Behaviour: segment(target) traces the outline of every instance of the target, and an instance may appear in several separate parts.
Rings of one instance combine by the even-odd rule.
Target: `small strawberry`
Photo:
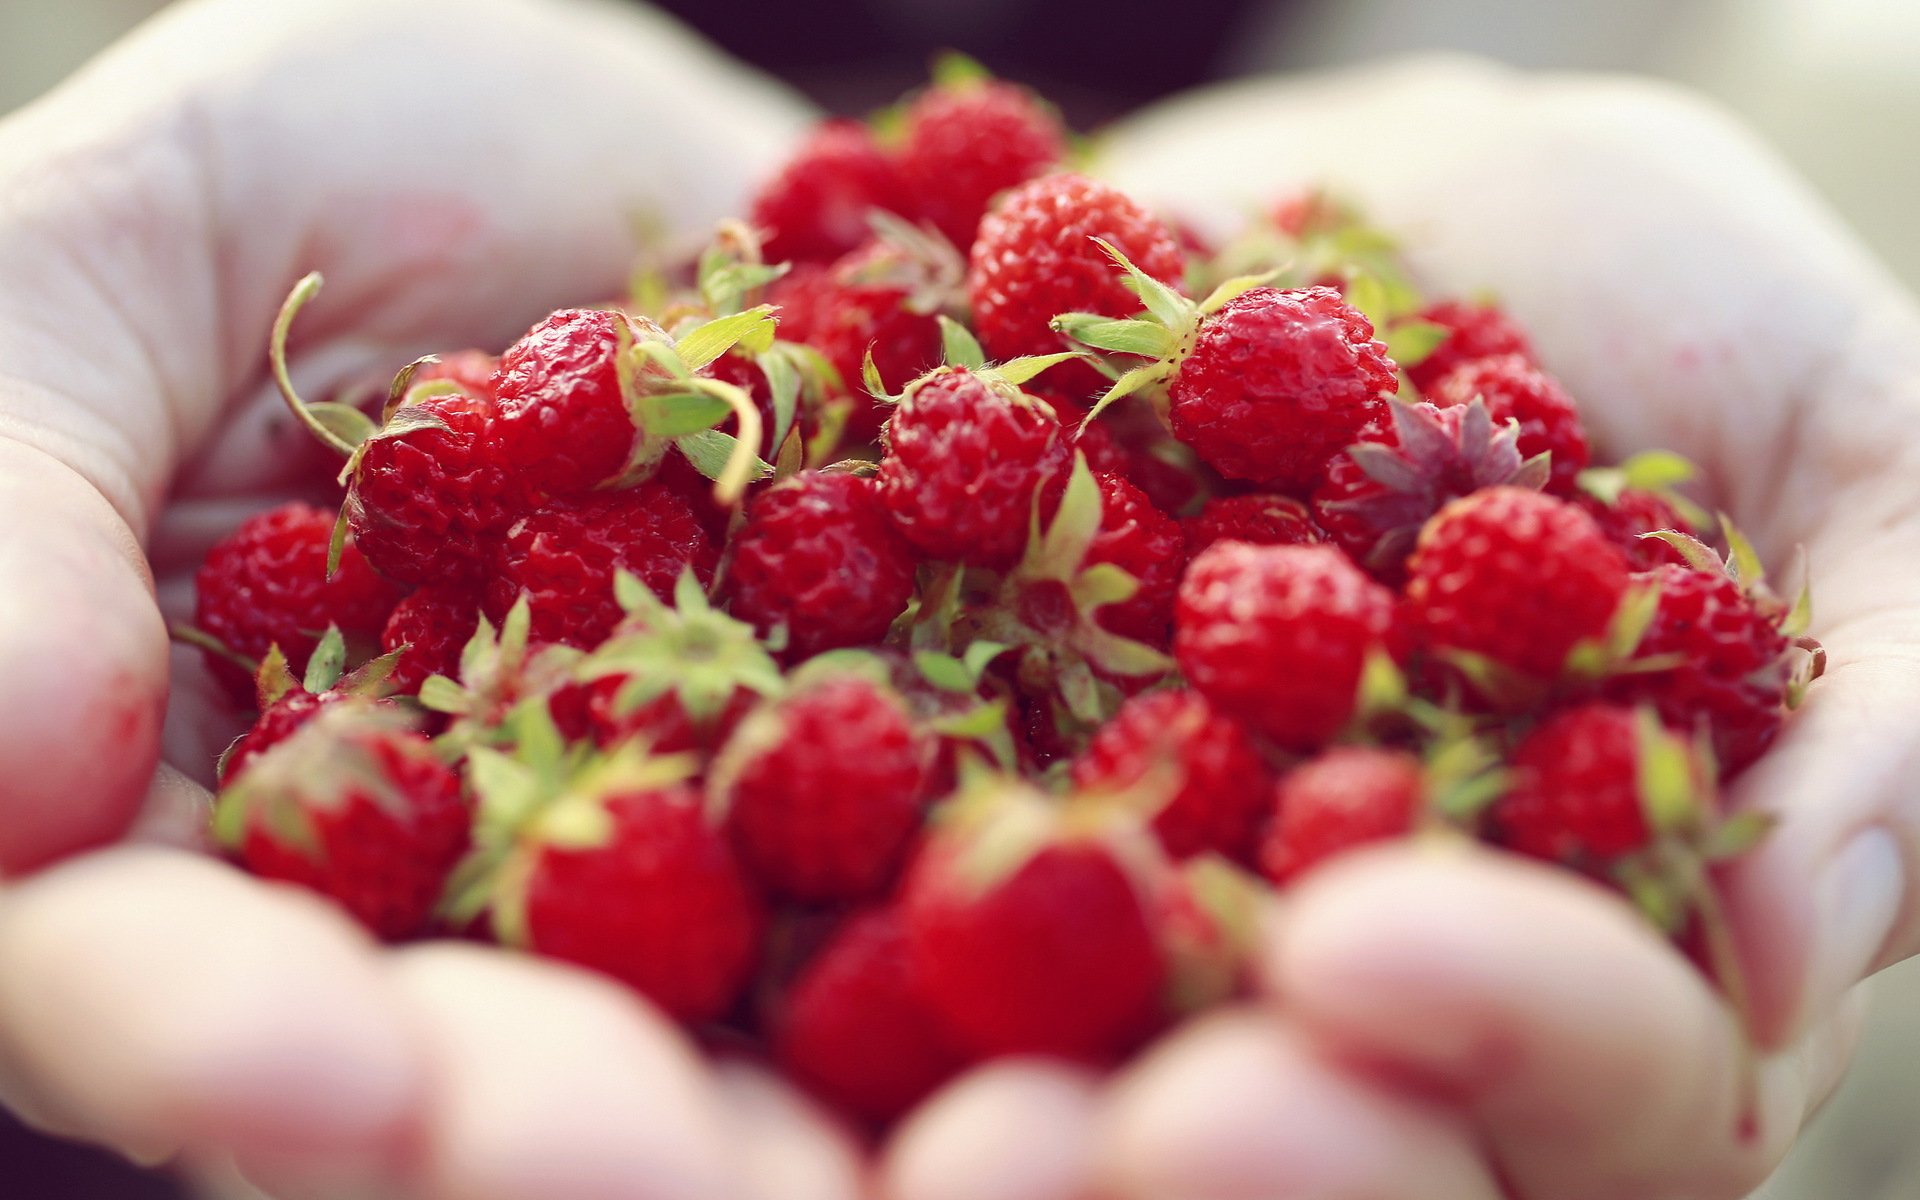
[[[435,675],[454,676],[458,671],[462,649],[473,636],[481,618],[481,598],[478,591],[462,585],[426,585],[409,594],[392,611],[380,637],[383,652],[401,654],[389,679],[396,694],[415,695],[427,678]]]
[[[967,1059],[934,1011],[932,1000],[911,968],[908,956],[908,930],[898,906],[888,906],[851,915],[805,966],[788,991],[773,1023],[774,1055],[781,1066],[823,1099],[858,1118],[881,1125],[902,1115],[966,1065]]]
[[[983,214],[996,194],[1041,174],[1065,157],[1065,132],[1056,114],[1028,90],[986,77],[977,66],[951,55],[935,65],[935,81],[908,106],[903,116],[899,163],[918,217],[930,221],[963,252],[970,247]]]
[[[1605,536],[1624,552],[1632,569],[1646,571],[1666,564],[1689,565],[1686,556],[1667,540],[1643,536],[1649,533],[1671,531],[1699,539],[1710,524],[1710,517],[1677,489],[1697,477],[1697,469],[1683,457],[1662,450],[1639,453],[1616,467],[1588,468],[1579,475],[1577,501],[1595,520]]]
[[[469,839],[469,812],[458,776],[442,763],[398,708],[357,697],[323,705],[284,739],[249,758],[233,772],[216,802],[213,824],[216,839],[255,875],[305,886],[334,900],[380,937],[394,941],[421,932]]]
[[[224,751],[216,764],[216,776],[223,784],[260,753],[283,741],[330,705],[350,699],[387,707],[387,698],[395,692],[392,680],[398,662],[393,654],[380,656],[347,673],[345,641],[336,627],[330,627],[314,650],[301,678],[296,680],[278,647],[270,649],[255,674],[257,716],[250,728]]]
[[[733,540],[724,583],[731,613],[768,633],[783,629],[788,653],[794,660],[835,648],[878,642],[913,596],[916,560],[912,547],[895,531],[875,480],[848,472],[806,471],[785,480],[755,495]]]
[[[869,130],[856,120],[836,119],[823,122],[814,129],[778,174],[762,186],[750,205],[751,223],[765,233],[765,255],[770,262],[829,262],[859,245],[868,234],[868,215],[875,208],[904,214],[910,210],[905,184],[897,167],[875,142]]]
[[[1217,541],[1230,540],[1262,545],[1308,545],[1323,541],[1324,537],[1307,506],[1294,498],[1268,493],[1251,493],[1208,500],[1197,514],[1182,521],[1187,553],[1192,558]]]
[[[1443,409],[1479,400],[1484,403],[1495,426],[1503,428],[1510,422],[1517,422],[1517,450],[1524,460],[1548,454],[1552,473],[1545,489],[1559,495],[1573,495],[1576,478],[1588,463],[1589,450],[1585,432],[1573,400],[1555,380],[1518,353],[1466,361],[1439,379],[1427,395],[1433,404]]]
[[[1115,716],[1096,733],[1071,770],[1074,786],[1082,792],[1120,792],[1140,786],[1165,796],[1153,818],[1153,827],[1170,856],[1185,858],[1210,851],[1248,862],[1271,799],[1272,778],[1251,737],[1237,721],[1216,709],[1199,691],[1166,689],[1130,698]]]
[[[1474,304],[1456,300],[1445,300],[1431,305],[1420,312],[1420,319],[1443,328],[1445,336],[1421,361],[1407,368],[1409,377],[1423,394],[1434,388],[1441,380],[1462,364],[1481,359],[1510,355],[1531,359],[1532,347],[1524,331],[1500,308],[1491,304]]]
[[[1193,561],[1180,587],[1174,652],[1186,681],[1215,704],[1291,750],[1312,751],[1346,727],[1359,709],[1362,677],[1369,661],[1391,653],[1395,618],[1394,595],[1360,571],[1339,549],[1329,546],[1261,546],[1219,541]]]
[[[1274,817],[1259,854],[1262,872],[1277,884],[1287,884],[1323,861],[1361,845],[1411,834],[1426,803],[1426,787],[1419,759],[1404,751],[1359,745],[1332,747],[1285,774],[1272,794]]]
[[[1512,754],[1513,786],[1490,811],[1498,842],[1524,854],[1595,869],[1648,846],[1651,836],[1642,768],[1648,727],[1632,707],[1595,702],[1557,712],[1530,732]],[[1713,778],[1707,766],[1690,753],[1683,756],[1692,777],[1682,781],[1689,791],[1711,796]]]

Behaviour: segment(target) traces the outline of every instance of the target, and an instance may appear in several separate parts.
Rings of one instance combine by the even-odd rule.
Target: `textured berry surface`
[[[1512,755],[1513,785],[1492,810],[1492,820],[1502,843],[1522,853],[1578,866],[1597,865],[1644,847],[1650,838],[1640,787],[1640,722],[1632,708],[1594,702],[1564,711],[1543,722],[1524,739]]]
[[[660,597],[668,597],[681,573],[690,567],[703,584],[710,583],[718,555],[690,507],[677,493],[656,482],[631,489],[595,495],[578,501],[558,501],[513,523],[499,545],[487,596],[490,617],[498,623],[522,593],[529,598],[534,639],[591,648],[610,633],[622,615],[613,591],[616,572],[627,570]]]
[[[409,402],[408,409],[437,418],[445,427],[424,426],[370,440],[363,448],[344,507],[355,543],[375,568],[389,578],[408,584],[476,579],[484,568],[483,540],[504,525],[510,516],[505,499],[508,490],[493,438],[492,401],[486,392],[433,393]]]
[[[775,1036],[775,1054],[781,1065],[824,1099],[848,1113],[875,1123],[898,1117],[959,1071],[968,1061],[941,1022],[908,960],[906,924],[897,908],[887,907],[850,916],[795,980],[782,1007]]]
[[[803,472],[758,494],[749,505],[744,525],[735,536],[725,584],[733,614],[766,632],[784,627],[791,656],[801,659],[824,650],[879,641],[912,597],[916,560],[911,547],[896,532],[873,479],[842,472]]]
[[[695,1023],[724,1015],[744,988],[759,944],[763,916],[724,837],[706,820],[698,794],[682,787],[615,795],[603,803],[611,827],[603,844],[579,848],[543,847],[538,850],[525,894],[527,935],[532,950],[604,972],[643,993],[677,1019]]]
[[[1016,559],[1027,542],[1035,490],[1062,474],[1069,464],[1069,447],[1059,423],[1044,404],[1011,400],[969,371],[955,370],[930,377],[898,405],[886,428],[885,449],[878,476],[883,501],[902,535],[926,557],[983,566],[1006,566]]]
[[[1385,397],[1395,390],[1395,369],[1365,316],[1327,287],[1287,291],[1262,286],[1239,295],[1203,320],[1190,352],[1180,362],[1169,391],[1174,434],[1220,474],[1301,495],[1311,491],[1324,478],[1329,462],[1384,412]]]
[[[1408,566],[1407,605],[1418,636],[1433,651],[1465,651],[1540,681],[1560,676],[1570,651],[1583,640],[1603,638],[1628,585],[1627,563],[1585,512],[1573,504],[1536,492],[1501,486],[1449,503],[1424,529]]]
[[[1131,698],[1095,735],[1072,769],[1073,784],[1083,791],[1121,791],[1145,784],[1170,790],[1152,825],[1169,854],[1182,858],[1210,851],[1249,862],[1270,802],[1272,778],[1249,734],[1238,722],[1217,710],[1202,694],[1192,691],[1158,691]]]
[[[1101,498],[1101,524],[1088,549],[1083,566],[1110,564],[1126,572],[1137,583],[1137,590],[1126,599],[1098,608],[1095,621],[1103,628],[1118,635],[1162,647],[1168,643],[1180,573],[1185,557],[1184,536],[1178,523],[1155,508],[1142,491],[1116,474],[1096,476]]]
[[[1643,537],[1646,533],[1670,530],[1698,537],[1699,532],[1671,502],[1655,491],[1626,487],[1610,505],[1586,493],[1577,498],[1581,507],[1592,516],[1606,538],[1622,552],[1633,570],[1649,570],[1666,564],[1686,566],[1684,555],[1661,539]]]
[[[664,338],[659,328],[643,318],[602,309],[567,309],[554,312],[502,354],[495,378],[496,434],[503,468],[525,493],[528,504],[550,496],[576,496],[587,492],[621,472],[632,451],[637,433],[620,386],[616,360],[624,329],[629,341]]]
[[[296,676],[303,672],[309,656],[330,623],[338,626],[351,647],[371,649],[401,593],[375,573],[350,541],[331,580],[325,569],[336,515],[297,501],[253,516],[211,549],[196,576],[194,625],[242,656],[259,661],[277,644]],[[226,659],[208,652],[204,660],[237,705],[253,706],[256,687],[250,673]]]
[[[220,775],[223,782],[232,778],[251,760],[269,748],[280,743],[318,714],[323,707],[340,699],[334,692],[311,693],[297,687],[263,709],[245,734],[235,741],[222,758]]]
[[[1328,859],[1359,846],[1406,835],[1412,831],[1424,801],[1424,787],[1419,760],[1402,751],[1363,746],[1339,746],[1327,750],[1287,773],[1272,794],[1274,815],[1260,850],[1260,869],[1269,878],[1283,885]]]
[[[1195,556],[1217,541],[1230,540],[1262,545],[1307,545],[1323,541],[1323,536],[1306,505],[1290,497],[1264,493],[1249,494],[1207,500],[1198,513],[1182,522],[1188,556]]]
[[[1065,155],[1065,134],[1056,116],[1026,90],[994,80],[934,86],[925,91],[907,109],[899,164],[918,216],[931,222],[964,253],[972,245],[981,217],[996,194],[1046,171]]]
[[[1478,305],[1456,300],[1446,300],[1431,305],[1420,314],[1421,318],[1444,327],[1447,335],[1426,358],[1408,369],[1408,376],[1424,394],[1461,364],[1479,359],[1516,354],[1530,358],[1533,351],[1526,334],[1503,310],[1493,305]]]
[[[1390,651],[1395,615],[1394,595],[1362,572],[1332,546],[1263,546],[1221,541],[1193,560],[1180,589],[1174,652],[1189,684],[1219,706],[1290,749],[1312,750],[1336,734],[1354,714],[1363,668],[1370,655]]]
[[[1534,366],[1524,354],[1510,354],[1467,361],[1437,381],[1429,395],[1434,404],[1443,408],[1464,405],[1477,398],[1482,399],[1495,423],[1503,426],[1510,420],[1518,423],[1518,450],[1523,459],[1544,453],[1550,455],[1551,475],[1547,490],[1571,496],[1577,474],[1589,464],[1589,449],[1584,428],[1573,400],[1555,380]]]
[[[750,221],[765,234],[764,255],[768,262],[827,262],[853,249],[868,236],[868,213],[875,208],[900,213],[910,211],[905,186],[897,166],[878,146],[865,126],[853,120],[830,120],[819,125],[777,175],[764,184],[751,203]]]
[[[382,654],[404,649],[387,680],[395,694],[416,695],[423,681],[434,675],[457,678],[462,650],[475,633],[481,613],[481,596],[477,589],[456,585],[423,587],[408,595],[393,610],[381,634]]]
[[[857,675],[822,681],[756,714],[738,727],[715,769],[715,790],[727,812],[728,831],[743,862],[769,891],[805,902],[856,900],[875,895],[891,882],[920,823],[933,754],[932,742],[916,730],[902,702],[885,688]]]
[[[1063,173],[1038,178],[1004,195],[982,222],[971,255],[967,289],[982,346],[996,359],[1053,353],[1068,345],[1049,325],[1057,314],[1076,310],[1121,318],[1141,311],[1140,299],[1124,286],[1112,260],[1093,239],[1100,238],[1115,246],[1146,274],[1178,287],[1185,269],[1184,254],[1170,230],[1156,216],[1112,186],[1079,175]]]

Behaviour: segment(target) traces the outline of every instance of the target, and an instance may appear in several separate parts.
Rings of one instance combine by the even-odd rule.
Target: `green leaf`
[[[469,705],[469,697],[466,691],[453,680],[441,675],[433,675],[423,682],[418,693],[419,699],[423,706],[433,711],[453,715],[464,714]]]
[[[1749,852],[1759,845],[1777,824],[1777,818],[1772,814],[1755,810],[1747,810],[1735,814],[1717,823],[1701,842],[1700,852],[1708,861],[1717,862],[1739,857]]]
[[[1278,271],[1270,270],[1261,273],[1240,275],[1225,280],[1211,290],[1198,306],[1198,311],[1203,314],[1213,313],[1233,299],[1252,289],[1269,284],[1279,275]]]
[[[1170,356],[1177,345],[1174,333],[1164,325],[1157,322],[1134,319],[1117,319],[1089,313],[1063,313],[1052,319],[1051,326],[1055,331],[1096,349],[1157,359]]]
[[[317,695],[332,688],[344,671],[347,655],[346,641],[337,625],[331,623],[311,654],[301,686],[308,692]]]
[[[1078,573],[1070,584],[1069,593],[1078,611],[1084,614],[1091,614],[1100,608],[1129,599],[1138,592],[1140,584],[1136,577],[1115,563],[1098,563]]]
[[[761,355],[756,360],[766,378],[773,417],[773,424],[766,443],[779,449],[783,447],[793,426],[802,384],[800,373],[790,357],[775,350]]]
[[[1083,425],[1097,417],[1114,403],[1123,398],[1159,383],[1164,377],[1167,370],[1164,363],[1155,362],[1130,370],[1121,376],[1113,385],[1090,409]]]
[[[948,365],[976,371],[984,367],[987,360],[984,351],[974,334],[963,325],[942,313],[937,319],[942,336],[943,352],[943,361]]]
[[[1609,623],[1607,648],[1612,660],[1616,662],[1630,657],[1638,647],[1658,612],[1660,589],[1656,580],[1629,586]]]
[[[327,559],[325,566],[325,578],[330,580],[337,574],[350,533],[350,529],[346,507],[343,505],[336,518],[330,534]]]
[[[735,452],[736,439],[720,430],[710,430],[676,438],[673,443],[685,455],[692,466],[709,480],[719,480],[724,473]],[[756,456],[750,462],[750,476],[756,480],[772,475],[772,467]]]
[[[1751,590],[1765,583],[1765,572],[1761,559],[1752,544],[1725,513],[1720,513],[1719,521],[1723,536],[1729,548],[1728,565],[1733,578],[1746,589]]]
[[[976,682],[981,678],[989,664],[996,658],[1010,648],[1007,644],[982,638],[974,640],[963,653],[962,658],[970,679]]]
[[[1696,466],[1683,456],[1667,450],[1648,450],[1632,456],[1617,467],[1628,487],[1653,491],[1666,491],[1692,481],[1699,474]]]
[[[1451,330],[1439,323],[1417,319],[1400,320],[1387,328],[1383,340],[1390,358],[1402,369],[1417,365],[1429,357],[1448,336]]]
[[[677,340],[675,348],[689,371],[700,371],[737,345],[751,354],[762,353],[771,347],[775,326],[773,305],[762,305],[752,309],[716,318],[703,324]]]
[[[1140,270],[1113,244],[1102,238],[1092,238],[1125,272],[1122,282],[1141,299],[1144,306],[1153,317],[1170,328],[1182,328],[1190,322],[1194,311],[1193,304],[1168,285]]]
[[[958,89],[994,80],[993,74],[975,59],[956,51],[942,51],[932,62],[931,77],[934,84],[939,87]]]
[[[1066,351],[1047,355],[1026,356],[1007,361],[991,369],[991,373],[1006,382],[1018,386],[1024,384],[1048,369],[1065,361],[1085,358],[1079,352]]]
[[[1693,536],[1674,530],[1659,530],[1639,534],[1639,538],[1658,540],[1672,547],[1693,569],[1721,574],[1726,571],[1726,565],[1714,550]]]
[[[1083,455],[1076,453],[1073,467],[1054,517],[1028,558],[1038,577],[1065,581],[1077,573],[1100,528],[1102,509],[1100,489]],[[1034,499],[1034,519],[1037,524],[1040,498],[1037,490]]]
[[[701,392],[683,391],[642,397],[637,404],[638,414],[643,430],[651,438],[671,439],[698,433],[721,424],[733,413],[732,406],[722,399]]]
[[[963,694],[972,692],[976,686],[974,677],[962,661],[950,655],[931,651],[921,651],[914,654],[915,665],[925,680],[941,690]]]
[[[1344,296],[1347,303],[1367,316],[1376,329],[1385,329],[1391,314],[1390,296],[1386,285],[1372,272],[1357,272],[1347,281]]]
[[[375,421],[359,408],[346,404],[331,402],[317,402],[307,406],[307,410],[313,421],[326,430],[337,440],[349,446],[356,447],[375,435],[379,428]]]
[[[1686,830],[1696,823],[1703,809],[1696,785],[1695,764],[1688,744],[1667,731],[1651,709],[1641,709],[1638,714],[1638,783],[1642,805],[1649,827],[1661,834],[1671,834]]]

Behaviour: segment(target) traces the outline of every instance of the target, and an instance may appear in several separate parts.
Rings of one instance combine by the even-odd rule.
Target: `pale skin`
[[[709,1064],[641,1001],[591,976],[466,945],[380,949],[330,908],[181,848],[206,797],[195,782],[229,730],[188,670],[170,671],[163,621],[208,542],[284,486],[295,443],[264,384],[262,346],[281,293],[309,268],[329,279],[294,339],[295,376],[314,391],[433,349],[499,344],[550,306],[614,294],[626,268],[629,211],[650,206],[691,232],[732,211],[808,119],[798,104],[642,19],[564,3],[258,5],[208,0],[181,7],[0,132],[0,775],[0,1097],[34,1123],[145,1159],[229,1154],[275,1196],[589,1200],[1412,1200],[1732,1200],[1761,1180],[1838,1077],[1852,1045],[1854,982],[1920,947],[1920,902],[1911,890],[1920,742],[1920,461],[1920,327],[1912,303],[1744,131],[1694,100],[1634,83],[1528,77],[1434,62],[1198,97],[1136,119],[1107,144],[1105,173],[1142,196],[1218,220],[1286,186],[1329,179],[1406,237],[1437,286],[1496,290],[1527,324],[1611,456],[1665,444],[1701,462],[1709,501],[1734,511],[1773,562],[1808,547],[1831,669],[1777,751],[1745,777],[1735,799],[1779,813],[1776,835],[1722,880],[1752,997],[1757,1076],[1745,1072],[1737,1023],[1695,972],[1603,890],[1489,853],[1418,845],[1360,854],[1307,880],[1276,915],[1262,953],[1263,999],[1177,1032],[1114,1078],[1017,1061],[983,1068],[931,1101],[872,1151],[757,1069]]]

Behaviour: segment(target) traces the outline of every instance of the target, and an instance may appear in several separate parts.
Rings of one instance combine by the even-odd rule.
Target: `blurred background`
[[[1920,225],[1912,200],[1920,190],[1920,4],[1912,0],[1358,0],[1183,0],[1176,20],[1153,0],[813,0],[805,5],[736,0],[663,0],[660,4],[742,58],[784,78],[828,109],[855,115],[883,105],[923,79],[928,57],[941,47],[963,48],[1001,75],[1033,85],[1061,106],[1073,126],[1086,131],[1161,96],[1206,82],[1266,71],[1312,69],[1416,50],[1472,51],[1526,67],[1624,70],[1664,77],[1702,89],[1742,113],[1794,162],[1909,286],[1920,286]],[[1780,1172],[1752,1200],[1914,1200],[1920,1188],[1920,961],[1875,980],[1867,1041],[1846,1084]],[[164,5],[165,0],[0,0],[0,114],[34,98],[120,34]],[[100,1154],[32,1137],[0,1115],[0,1197],[12,1200],[237,1200],[245,1193],[219,1181],[182,1182],[133,1171]]]

